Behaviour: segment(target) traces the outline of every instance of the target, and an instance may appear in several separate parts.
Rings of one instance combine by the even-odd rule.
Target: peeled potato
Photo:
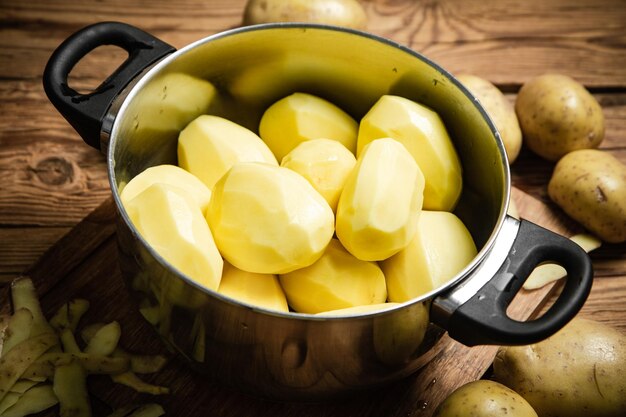
[[[626,241],[626,166],[611,154],[600,150],[586,149],[571,152],[564,156],[556,165],[548,186],[548,196],[572,218],[606,242],[617,243]]]
[[[424,208],[428,210],[436,210],[451,211],[455,206],[460,196],[462,185],[462,172],[459,158],[443,123],[438,114],[424,106],[402,97],[389,95],[385,95],[379,99],[361,121],[358,133],[357,152],[358,158],[365,146],[374,140],[385,137],[392,138],[402,143],[414,158],[421,170],[425,178],[424,199]]]
[[[357,0],[249,0],[244,11],[243,25],[278,22],[301,22],[327,24],[350,27],[357,29],[364,29],[367,22],[365,11]]]
[[[455,76],[480,102],[494,123],[500,134],[508,157],[509,164],[513,163],[517,157],[520,151],[522,143],[522,134],[516,114],[513,106],[496,86],[487,80],[471,74],[460,74]]]
[[[358,126],[353,118],[338,107],[326,100],[306,93],[294,93],[276,102],[267,109],[262,116],[259,127],[259,134],[272,151],[279,162],[294,148],[302,142],[313,139],[324,138],[338,141],[354,154],[356,147],[357,132]]]
[[[559,74],[544,74],[530,80],[522,86],[516,99],[515,108],[523,134],[525,144],[534,152],[547,160],[556,161],[569,152],[580,149],[596,148],[604,138],[604,118],[601,107],[594,97],[579,83],[567,76]]]
[[[348,176],[356,163],[356,158],[347,148],[337,141],[326,139],[314,139],[300,144],[285,156],[280,165],[298,173],[308,180],[311,184],[325,199],[335,213],[339,198]]]
[[[370,261],[377,261],[386,259],[404,248],[409,244],[415,233],[423,201],[424,179],[422,172],[404,146],[394,139],[384,138],[373,141],[364,148],[353,171],[348,178],[340,197],[337,209],[336,232],[337,236],[346,249],[358,259]]]
[[[526,346],[512,346],[500,348],[494,361],[494,375],[497,381],[506,385],[523,396],[542,417],[621,417],[626,409],[626,336],[608,325],[582,318],[575,318],[555,334],[544,341]]]
[[[455,417],[459,416],[478,417],[538,417],[537,413],[525,399],[514,391],[499,383],[488,380],[477,380],[465,384],[453,391],[435,410],[434,417]]]
[[[167,184],[155,183],[124,204],[126,210],[132,222],[139,232],[158,254],[180,271],[201,285],[212,290],[217,290],[222,273],[223,261],[217,248],[210,230],[198,205],[183,189]]]
[[[264,162],[269,164],[278,165],[276,159],[270,150],[256,134],[240,125],[223,118],[211,115],[202,115],[189,124],[179,135],[178,146],[178,161],[180,166],[195,175],[211,190],[216,183],[236,162]]]
[[[174,165],[161,165],[148,168],[133,178],[121,191],[120,197],[124,205],[151,185],[157,183],[163,183],[176,186],[186,191],[198,204],[202,212],[205,212],[210,200],[211,193],[205,184],[192,174],[185,170]]]
[[[376,263],[359,260],[346,251],[338,240],[332,239],[321,258],[310,266],[280,275],[280,281],[288,300],[290,306],[297,312],[314,314],[327,311],[372,304],[377,304],[385,302],[387,296],[384,275]]]
[[[387,281],[388,299],[393,302],[402,302],[415,298],[443,285],[470,263],[477,253],[477,249],[469,232],[460,219],[450,212],[421,211],[417,231],[410,243],[407,247],[392,257],[380,263]]]
[[[334,230],[334,215],[327,202],[302,176],[286,168],[260,163],[236,163],[215,186],[207,214],[207,219],[221,254],[230,263],[240,269],[251,272],[274,274],[283,273],[307,266],[319,259],[331,238]]]
[[[391,303],[386,302],[382,303],[378,303],[374,304],[362,305],[357,306],[325,311],[317,314],[323,316],[343,316],[358,315],[368,313],[378,312],[393,308],[399,305],[399,303]]]
[[[241,270],[225,262],[222,277],[218,290],[218,292],[234,299],[251,305],[273,310],[288,312],[289,310],[286,298],[276,275],[254,273]]]

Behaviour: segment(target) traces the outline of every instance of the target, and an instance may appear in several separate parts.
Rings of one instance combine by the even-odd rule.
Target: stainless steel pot
[[[370,34],[336,27],[299,24],[273,24],[240,28],[211,36],[177,51],[147,33],[122,23],[106,22],[87,27],[68,38],[51,56],[43,76],[47,96],[86,141],[106,154],[112,191],[118,210],[118,235],[122,271],[141,311],[171,348],[190,360],[193,367],[247,391],[276,399],[318,399],[384,384],[414,372],[435,354],[437,342],[445,330],[455,339],[469,346],[480,344],[527,344],[548,337],[568,322],[581,308],[591,288],[592,268],[587,254],[571,241],[525,221],[506,216],[510,187],[508,164],[500,135],[476,99],[442,68],[408,48]],[[138,235],[119,200],[120,187],[145,168],[162,163],[176,163],[177,134],[186,124],[201,113],[219,114],[256,131],[263,110],[274,101],[294,91],[310,92],[334,102],[358,120],[382,94],[396,94],[421,102],[438,112],[446,124],[462,163],[464,190],[455,212],[468,227],[480,252],[452,281],[419,298],[386,311],[345,317],[324,317],[293,313],[278,313],[249,306],[202,288],[167,263]],[[531,322],[518,322],[506,316],[506,308],[533,268],[544,261],[554,261],[564,266],[569,274],[560,297],[544,316]],[[122,66],[91,94],[80,94],[67,85],[67,77],[73,66],[94,48],[109,43],[126,49],[130,55]]]

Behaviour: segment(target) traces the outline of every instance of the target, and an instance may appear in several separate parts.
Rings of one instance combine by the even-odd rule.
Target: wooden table
[[[88,24],[108,20],[119,20],[138,26],[178,48],[217,32],[240,25],[245,0],[155,0],[148,2],[133,0],[84,0],[79,2],[66,0],[0,0],[0,282],[6,282],[22,272],[82,219],[110,196],[104,156],[86,145],[47,100],[41,86],[43,68],[53,49],[74,31]],[[531,77],[548,72],[566,73],[581,82],[600,100],[606,119],[606,137],[600,146],[626,164],[626,2],[622,0],[538,0],[516,1],[488,0],[364,0],[369,19],[368,30],[407,45],[429,57],[453,73],[470,72],[492,81],[513,100],[520,86]],[[604,246],[592,255],[596,274],[593,292],[581,314],[613,325],[626,332],[626,244]],[[546,188],[553,166],[524,148],[512,168],[513,185],[559,212],[547,197]],[[100,83],[125,57],[114,47],[102,47],[83,60],[71,74],[70,82],[75,88],[87,91]]]

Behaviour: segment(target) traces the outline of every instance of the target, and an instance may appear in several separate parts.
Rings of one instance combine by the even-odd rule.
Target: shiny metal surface
[[[509,175],[504,148],[492,123],[467,91],[449,74],[417,53],[392,42],[363,33],[331,27],[293,24],[277,24],[237,29],[204,39],[171,55],[153,67],[111,111],[102,141],[107,144],[111,183],[116,203],[120,210],[118,235],[123,271],[143,313],[171,347],[189,359],[194,367],[249,392],[280,399],[318,399],[382,384],[413,373],[436,353],[436,344],[444,331],[430,323],[430,304],[435,297],[471,274],[490,252],[504,220],[509,197]],[[135,175],[151,165],[176,162],[177,133],[191,120],[202,113],[221,115],[256,131],[262,111],[277,99],[296,91],[312,93],[332,101],[358,120],[382,94],[396,94],[423,103],[438,112],[447,126],[462,163],[464,188],[456,213],[469,228],[479,250],[477,257],[449,283],[423,297],[386,311],[350,317],[323,317],[292,313],[279,313],[253,308],[201,288],[171,267],[137,235],[119,200],[120,189]],[[208,83],[215,89],[216,97],[207,101],[196,95],[199,87]],[[187,100],[177,101],[170,98],[186,91]],[[195,81],[180,83],[177,73]]]

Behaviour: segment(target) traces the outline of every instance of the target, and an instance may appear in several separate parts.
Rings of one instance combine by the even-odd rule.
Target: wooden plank
[[[490,77],[500,84],[517,84],[542,72],[564,72],[591,86],[606,88],[623,87],[626,83],[626,57],[623,53],[623,39],[626,9],[620,0],[592,0],[573,2],[566,0],[545,1],[539,0],[486,2],[482,0],[396,1],[371,0],[363,3],[369,16],[369,31],[395,40],[423,53],[452,72],[466,71]],[[102,1],[92,0],[69,4],[61,0],[28,2],[7,0],[1,4],[5,12],[0,17],[0,38],[4,39],[0,77],[38,77],[52,48],[74,31],[87,24],[107,20],[120,20],[120,10],[124,10],[124,21],[141,27],[179,48],[209,35],[240,25],[244,0],[227,0],[168,2],[163,0],[152,2],[149,8],[140,2]],[[102,75],[96,66],[94,75]]]

